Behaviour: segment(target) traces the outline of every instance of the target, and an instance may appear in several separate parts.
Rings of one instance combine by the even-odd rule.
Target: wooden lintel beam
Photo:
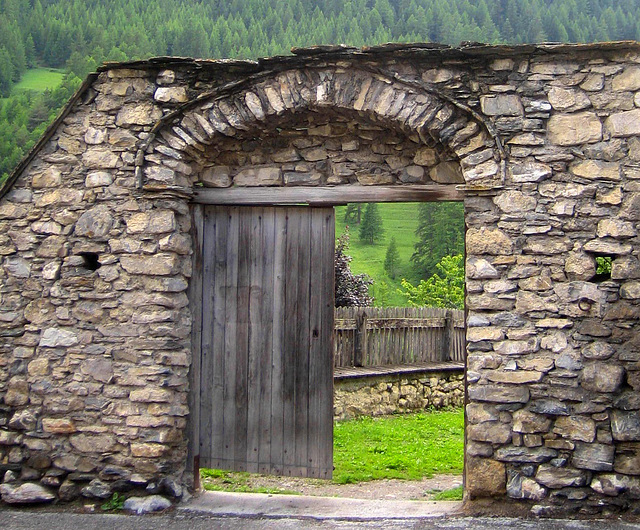
[[[351,203],[384,202],[418,202],[441,201],[462,201],[465,193],[457,189],[455,185],[436,185],[365,186],[355,185],[312,187],[243,187],[221,188],[204,188],[196,189],[193,201],[201,204],[258,206],[263,205],[295,205],[330,206]]]

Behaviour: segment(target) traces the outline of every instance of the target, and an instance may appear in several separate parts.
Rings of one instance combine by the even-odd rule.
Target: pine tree
[[[462,203],[452,203],[442,202],[440,203],[424,203],[420,205],[418,227],[415,232],[419,239],[414,246],[414,252],[411,258],[417,278],[422,279],[428,278],[437,272],[436,264],[445,256],[449,255],[462,254],[464,246],[463,236],[464,230],[464,216]]]
[[[400,259],[395,237],[392,237],[390,242],[387,248],[384,265],[385,270],[389,276],[393,279],[395,279],[399,265]]]
[[[379,213],[376,203],[368,203],[363,214],[359,232],[360,240],[369,244],[373,244],[382,237],[384,231],[382,223],[382,219]]]
[[[355,224],[359,225],[361,223],[362,205],[358,203],[349,203],[345,209],[344,218],[344,222],[348,224]]]

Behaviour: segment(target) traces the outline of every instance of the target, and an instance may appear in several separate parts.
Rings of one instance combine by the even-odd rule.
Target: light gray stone
[[[529,399],[529,389],[524,386],[494,385],[473,385],[468,388],[469,398],[475,401],[499,403],[526,403]]]
[[[77,334],[71,330],[56,328],[48,328],[43,331],[39,344],[40,347],[49,347],[53,348],[60,347],[69,347],[78,344],[79,340]]]
[[[155,90],[154,96],[154,100],[165,103],[183,103],[188,101],[188,97],[185,87],[160,87]]]
[[[605,126],[613,137],[621,137],[634,136],[640,134],[640,108],[632,110],[613,114],[606,119]]]
[[[282,184],[282,171],[277,167],[264,167],[256,169],[246,169],[239,172],[233,179],[235,185],[240,186],[274,186]]]
[[[75,234],[97,240],[106,240],[115,222],[110,210],[107,206],[100,205],[88,210],[80,216],[75,226]]]
[[[501,95],[489,96],[481,96],[480,100],[482,112],[486,115],[491,116],[518,116],[523,114],[524,110],[519,96],[512,94],[499,94]]]
[[[514,190],[505,192],[495,197],[494,202],[504,213],[521,213],[534,210],[537,204],[536,198]]]
[[[588,476],[585,471],[568,468],[559,468],[550,464],[542,464],[538,469],[535,476],[535,480],[542,485],[553,489],[569,487],[581,487],[586,485]]]
[[[56,499],[56,495],[46,488],[38,484],[32,483],[26,483],[19,485],[8,483],[0,484],[0,496],[3,502],[10,504],[37,504],[50,502]]]
[[[581,352],[583,356],[587,359],[605,360],[610,358],[615,352],[615,347],[605,342],[600,341],[596,341],[582,348]]]
[[[82,496],[90,498],[101,499],[107,499],[112,495],[112,491],[110,486],[106,483],[97,478],[88,483],[89,484],[81,489]]]
[[[447,184],[464,183],[465,180],[459,162],[444,161],[432,168],[429,172],[429,176],[432,181],[442,184]]]
[[[159,495],[152,495],[145,497],[129,497],[125,502],[123,506],[124,510],[140,515],[161,511],[170,508],[173,504],[167,499]]]
[[[104,171],[94,171],[88,173],[85,182],[85,186],[89,188],[102,187],[109,186],[113,183],[113,179],[112,175],[108,172]]]

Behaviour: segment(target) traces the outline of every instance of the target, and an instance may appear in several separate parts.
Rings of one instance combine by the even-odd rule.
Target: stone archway
[[[181,107],[155,124],[152,134],[138,152],[136,169],[139,185],[149,191],[167,188],[183,188],[187,190],[194,185],[216,156],[216,144],[225,139],[259,138],[296,121],[305,113],[329,116],[351,115],[355,118],[401,134],[426,147],[441,146],[460,162],[465,183],[475,186],[493,187],[504,182],[504,150],[490,123],[468,107],[433,88],[425,87],[395,76],[364,70],[329,67],[315,69],[295,70],[280,72],[271,77],[255,79],[237,86],[220,88]],[[434,180],[427,174],[410,179],[415,183],[439,182],[456,183],[446,168],[433,173]],[[236,182],[220,176],[203,184],[218,187],[248,184],[240,179]],[[264,186],[288,185],[264,173]],[[338,185],[346,182],[335,178],[326,184]],[[304,185],[304,180],[298,180],[294,185]],[[260,185],[259,180],[248,185]]]
[[[142,189],[151,193],[165,190],[189,192],[190,187],[195,187],[196,201],[217,204],[257,204],[257,189],[264,197],[262,204],[283,203],[283,195],[273,196],[278,188],[293,188],[296,192],[293,204],[312,194],[314,203],[360,202],[364,193],[383,201],[434,198],[463,200],[464,194],[454,187],[469,182],[480,189],[503,182],[502,147],[470,110],[452,103],[446,98],[381,76],[359,71],[330,71],[283,72],[274,80],[265,80],[232,93],[215,96],[209,95],[185,106],[157,124],[148,144],[142,150],[147,154],[137,170],[142,177]],[[199,370],[199,345],[195,345],[192,373]],[[192,414],[197,418],[198,396],[192,395]],[[193,425],[192,441],[199,437],[197,426]],[[193,386],[199,393],[200,384],[193,379]],[[196,302],[194,314],[202,314]],[[200,453],[192,444],[192,452]]]

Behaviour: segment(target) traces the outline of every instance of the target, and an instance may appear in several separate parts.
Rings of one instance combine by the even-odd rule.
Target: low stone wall
[[[360,416],[373,416],[409,412],[416,412],[429,408],[437,409],[451,406],[460,407],[464,405],[464,377],[462,369],[447,371],[425,371],[408,374],[404,373],[377,375],[364,375],[357,377],[335,377],[334,382],[334,419],[339,420],[351,419]]]

